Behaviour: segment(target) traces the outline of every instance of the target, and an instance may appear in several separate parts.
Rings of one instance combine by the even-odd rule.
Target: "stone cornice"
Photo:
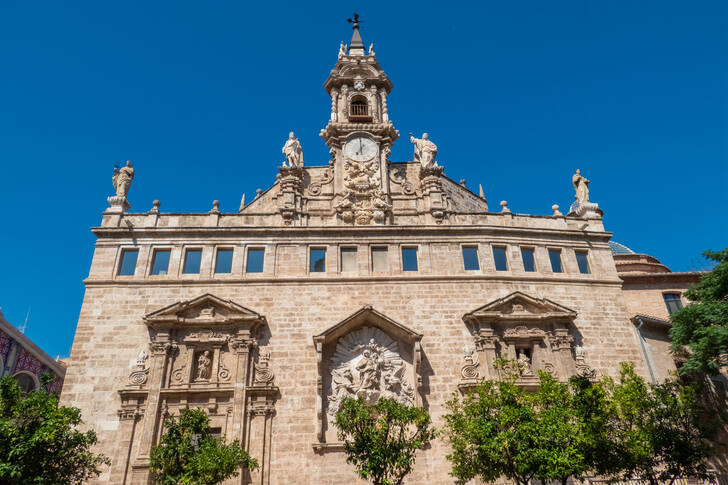
[[[670,273],[631,273],[619,274],[619,277],[624,281],[625,285],[652,283],[696,283],[700,280],[701,276],[708,272],[672,272]]]
[[[393,225],[391,226],[275,226],[263,227],[259,226],[215,227],[135,227],[131,230],[127,227],[93,227],[92,232],[99,237],[113,237],[168,236],[199,235],[208,237],[212,235],[227,236],[243,235],[248,236],[258,235],[266,237],[279,233],[282,237],[293,238],[322,236],[331,237],[332,233],[336,234],[335,239],[354,235],[369,236],[381,235],[401,237],[405,235],[425,235],[430,234],[434,237],[442,238],[446,235],[491,235],[501,233],[508,235],[549,236],[560,236],[566,238],[578,238],[607,243],[613,234],[608,232],[585,231],[573,229],[559,229],[535,227],[488,225],[434,225],[430,226],[416,225]]]
[[[482,275],[420,275],[416,276],[402,275],[341,277],[336,275],[317,277],[287,277],[213,278],[197,279],[169,278],[139,279],[135,278],[123,279],[85,279],[84,283],[87,287],[98,286],[183,286],[187,287],[196,285],[203,286],[214,286],[276,284],[302,284],[311,285],[315,284],[370,283],[398,283],[402,282],[445,283],[488,281],[565,284],[592,286],[598,285],[622,287],[623,282],[617,279],[574,278],[525,275],[510,275],[484,274]]]

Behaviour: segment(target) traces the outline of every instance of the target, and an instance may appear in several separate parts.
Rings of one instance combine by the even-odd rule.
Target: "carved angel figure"
[[[576,173],[572,177],[572,183],[576,191],[575,198],[577,202],[581,204],[589,202],[589,191],[588,184],[591,182],[580,174],[580,169],[576,169]]]
[[[533,371],[531,363],[531,360],[524,350],[520,349],[518,351],[517,361],[522,375],[527,376],[533,375]]]
[[[134,170],[130,161],[126,161],[126,165],[120,169],[115,166],[112,178],[112,181],[117,197],[126,197],[132,181],[134,177]]]
[[[209,350],[206,350],[199,355],[197,363],[197,380],[205,380],[210,378],[211,370],[211,365],[212,363]]]
[[[286,162],[284,162],[284,166],[293,167],[302,167],[304,164],[302,149],[301,144],[295,136],[294,132],[290,132],[289,137],[282,149],[282,153],[286,155]]]
[[[341,41],[340,48],[338,54],[338,59],[340,59],[345,56],[346,56],[346,44],[345,44],[342,42]]]
[[[413,137],[412,133],[409,133],[410,140],[414,145],[414,156],[413,160],[420,162],[422,168],[429,168],[437,166],[436,160],[435,160],[437,153],[437,146],[431,141],[430,141],[428,133],[423,133],[421,140]]]

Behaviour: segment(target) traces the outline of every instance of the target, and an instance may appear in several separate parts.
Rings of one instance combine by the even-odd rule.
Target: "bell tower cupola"
[[[388,158],[393,142],[400,136],[388,116],[387,97],[393,87],[391,82],[379,65],[372,44],[366,51],[359,29],[360,22],[358,14],[354,14],[353,19],[347,19],[352,24],[353,34],[348,48],[342,41],[339,49],[337,61],[324,85],[331,98],[330,120],[320,134],[329,148],[334,166],[334,189],[337,194],[337,211],[345,223],[366,224],[386,222],[390,207],[388,167]],[[362,210],[364,206],[378,207],[378,209]]]

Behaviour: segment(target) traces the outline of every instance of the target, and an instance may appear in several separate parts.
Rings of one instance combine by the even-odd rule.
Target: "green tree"
[[[31,484],[80,484],[100,474],[102,465],[110,465],[108,457],[90,451],[97,442],[96,434],[91,430],[82,433],[76,428],[82,423],[80,409],[60,406],[58,395],[49,393],[45,390],[53,377],[44,375],[42,389],[25,394],[12,377],[0,378],[0,482],[20,485]]]
[[[699,282],[686,291],[685,296],[693,303],[674,312],[670,317],[672,324],[670,334],[674,351],[681,353],[687,348],[687,362],[679,369],[682,375],[703,374],[713,375],[718,374],[721,366],[728,364],[728,248],[718,252],[707,251],[703,253],[705,257],[718,263],[712,271],[702,276]]]
[[[559,382],[547,373],[539,372],[539,388],[531,394],[516,383],[517,373],[506,371],[518,368],[516,363],[503,361],[496,364],[501,370],[502,380],[486,380],[461,400],[457,395],[447,405],[451,413],[445,416],[446,429],[453,451],[447,458],[453,463],[453,475],[463,481],[477,477],[489,482],[503,476],[524,485],[532,479],[567,481],[569,477],[582,477],[593,467],[589,458],[597,454],[591,451],[598,441],[590,438],[584,419],[591,418],[606,407],[590,403],[580,387]]]
[[[157,482],[164,485],[213,485],[238,475],[240,467],[253,471],[258,465],[257,461],[248,455],[237,440],[227,444],[212,435],[207,414],[200,409],[184,409],[178,419],[169,415],[165,420],[165,432],[159,444],[153,447],[150,459],[150,471]]]
[[[400,485],[407,474],[409,474],[415,461],[415,453],[436,436],[429,414],[421,408],[402,405],[393,399],[381,399],[373,406],[367,406],[361,398],[356,399],[346,398],[342,402],[334,420],[339,439],[343,441],[348,463],[353,463],[360,477],[372,480],[374,485]]]
[[[661,384],[647,384],[644,379],[636,374],[632,364],[623,364],[621,368],[619,382],[614,385],[611,401],[612,419],[609,428],[612,442],[611,446],[619,460],[611,471],[612,476],[625,479],[636,478],[654,485],[664,481],[670,484],[677,478],[686,477],[708,478],[708,459],[713,452],[708,440],[712,430],[706,426],[698,388],[695,384],[685,385],[674,377]]]

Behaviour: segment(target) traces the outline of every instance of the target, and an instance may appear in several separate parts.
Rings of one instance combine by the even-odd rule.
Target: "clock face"
[[[347,141],[344,147],[344,155],[349,158],[360,162],[370,160],[376,156],[378,149],[377,143],[372,139],[365,137],[356,137]]]

